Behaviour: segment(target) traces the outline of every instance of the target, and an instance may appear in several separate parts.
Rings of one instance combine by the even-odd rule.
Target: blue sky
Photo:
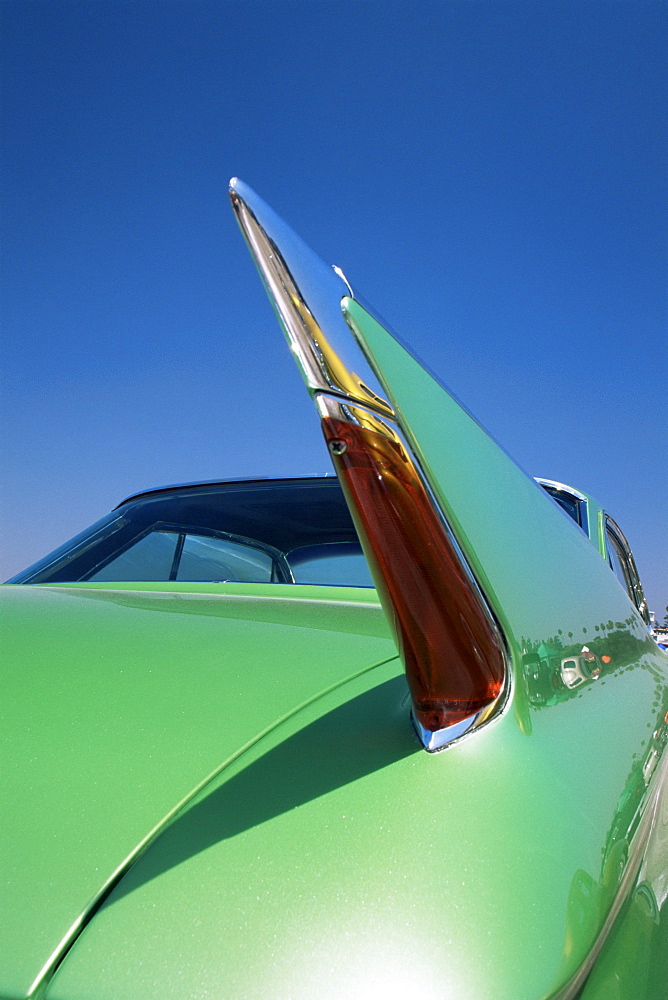
[[[19,570],[110,509],[128,493],[165,483],[261,474],[317,473],[331,470],[310,405],[227,205],[227,180],[237,174],[257,189],[327,260],[341,265],[351,280],[530,473],[574,484],[600,498],[629,537],[654,610],[662,614],[668,599],[666,516],[666,7],[663,3],[392,0],[246,2],[5,0],[2,8],[4,117],[1,579]]]

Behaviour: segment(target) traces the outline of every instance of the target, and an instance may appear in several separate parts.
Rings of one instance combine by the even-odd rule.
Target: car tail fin
[[[427,749],[437,749],[494,717],[505,704],[510,686],[509,663],[518,663],[538,645],[600,628],[599,623],[616,618],[640,637],[647,633],[604,562],[581,529],[526,475],[443,385],[363,306],[340,271],[327,266],[246,184],[233,180],[230,190],[233,207],[310,391],[315,397],[329,451],[353,515],[384,607],[394,630],[407,674],[416,728]],[[515,710],[529,726],[526,693],[518,689]]]

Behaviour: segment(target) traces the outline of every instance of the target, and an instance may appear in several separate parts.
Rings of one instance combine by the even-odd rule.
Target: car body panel
[[[668,868],[666,861],[668,854],[668,795],[664,789],[662,801],[657,804],[656,829],[619,919],[611,930],[579,1000],[622,1000],[627,997],[643,1000],[665,1000],[668,994]]]
[[[644,641],[648,633],[640,616],[632,613],[627,597],[585,536],[569,517],[556,510],[542,489],[524,473],[453,397],[359,304],[349,299],[345,301],[345,313],[377,370],[382,371],[384,386],[396,410],[401,414],[401,425],[490,604],[498,618],[515,657],[520,656],[524,638],[536,644],[559,631],[585,637],[610,618],[623,621],[633,635]]]
[[[644,721],[657,695],[657,677],[644,660],[620,666],[618,676],[548,706],[530,708],[531,725],[523,728],[510,712],[471,738],[433,756],[421,751],[406,722],[405,685],[395,662],[368,672],[293,715],[229,767],[190,804],[125,877],[84,932],[51,984],[48,1000],[129,1000],[138,995],[151,1000],[188,996],[325,998],[410,995],[411,989],[440,990],[435,995],[510,1000],[552,996],[584,963],[615,897],[636,830],[629,818],[618,791],[625,786],[629,760],[644,754],[648,739]],[[610,744],[608,726],[614,725],[619,737]]]
[[[348,283],[334,273],[246,186],[237,184],[232,197],[311,394],[371,408],[375,419],[395,421],[503,636],[509,678],[495,715],[436,754],[423,750],[411,725],[406,681],[374,594],[360,591],[265,585],[89,585],[24,588],[54,606],[35,648],[16,648],[46,679],[40,698],[47,760],[55,737],[80,770],[51,769],[79,810],[62,834],[63,874],[71,910],[81,915],[57,958],[34,989],[34,1000],[167,1000],[186,997],[261,998],[455,996],[460,1000],[602,1000],[614,979],[617,1000],[653,1000],[666,950],[666,771],[668,767],[668,659],[650,639],[640,615],[592,542],[574,522],[524,474],[441,384],[352,296]],[[103,790],[102,818],[109,817],[107,872],[81,886],[81,859],[90,867],[98,855],[79,846],[97,785]],[[25,851],[25,886],[41,897],[42,910],[55,896],[48,830]],[[113,735],[99,750],[85,789],[90,739],[67,744],[73,728],[69,696],[81,679],[96,737]],[[31,762],[24,752],[17,732],[19,781],[31,790]],[[49,795],[31,806],[31,816],[55,811]],[[34,707],[27,698],[16,726],[31,724]],[[563,682],[567,664],[578,664],[577,684]],[[129,795],[128,815],[119,819],[115,805]],[[49,669],[56,648],[63,677]],[[110,669],[109,682],[90,669]],[[65,858],[66,838],[78,846]]]
[[[631,663],[644,666],[654,678],[654,697],[641,712],[642,726],[652,734],[629,755],[618,810],[626,819],[614,819],[611,830],[625,829],[629,839],[641,843],[637,829],[652,829],[661,780],[649,779],[655,791],[647,797],[643,786],[665,747],[668,700],[665,659],[653,649],[640,610],[600,557],[607,551],[605,538],[599,538],[604,515],[591,504],[588,524],[589,538],[526,476],[459,403],[356,298],[351,287],[339,304],[360,355],[342,332],[334,305],[338,293],[330,278],[319,282],[324,268],[309,248],[285,236],[285,226],[249,188],[231,181],[231,200],[242,231],[276,308],[288,340],[325,426],[328,412],[339,412],[340,419],[371,426],[388,417],[407,443],[410,454],[432,492],[436,506],[461,547],[463,565],[471,571],[497,619],[506,642],[512,679],[509,703],[521,728],[535,726],[529,706],[574,702],[594,685],[612,685],[617,709],[591,721],[606,749],[619,738],[619,726],[628,725],[625,688],[619,679]],[[613,881],[619,890],[602,913],[599,931],[573,982],[563,981],[559,988],[572,993],[580,987],[632,883],[634,870],[627,853]],[[581,655],[591,669],[587,680],[564,699],[563,679],[554,675],[555,662]],[[362,379],[355,374],[369,366],[382,389],[370,400]],[[552,693],[540,692],[529,676],[538,659],[532,680],[549,675]],[[352,358],[344,377],[331,361]],[[655,832],[634,854],[636,861],[656,840]],[[356,415],[360,405],[370,410],[373,416]],[[586,837],[593,831],[578,828],[578,835]],[[625,814],[630,799],[634,807],[629,818]],[[390,595],[380,586],[381,601]],[[393,606],[386,603],[386,611],[391,619]],[[664,772],[665,761],[653,776]],[[482,740],[482,732],[468,737]]]
[[[397,655],[372,590],[371,600],[346,603],[340,587],[333,602],[312,597],[320,588],[299,587],[297,599],[285,600],[270,587],[255,586],[252,598],[229,585],[215,593],[185,589],[124,590],[120,583],[115,590],[91,587],[6,587],[3,592],[3,766],[3,865],[0,996],[25,996],[34,980],[85,915],[88,908],[144,842],[199,785],[281,719],[347,677]]]

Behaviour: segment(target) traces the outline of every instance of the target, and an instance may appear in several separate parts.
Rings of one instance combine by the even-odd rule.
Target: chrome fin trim
[[[291,348],[311,394],[320,391],[334,392],[390,416],[393,412],[374,373],[353,338],[341,312],[340,301],[350,294],[350,286],[339,268],[329,267],[252,189],[234,177],[230,183],[230,199],[240,227],[277,311]]]
[[[505,648],[501,631],[422,471],[417,457],[402,431],[400,419],[388,402],[381,381],[375,373],[345,317],[345,304],[353,290],[340,268],[331,268],[250,188],[236,177],[230,183],[230,197],[237,220],[273,303],[308,388],[322,417],[334,412],[349,422],[369,426],[400,439],[431,499],[432,505],[448,535],[456,546],[461,567],[484,605],[490,628],[498,636],[500,645]],[[435,731],[427,730],[414,718],[415,729],[424,747],[431,751],[441,749],[493,718],[508,701],[511,674],[506,663],[505,682],[496,700],[484,709],[457,723]]]

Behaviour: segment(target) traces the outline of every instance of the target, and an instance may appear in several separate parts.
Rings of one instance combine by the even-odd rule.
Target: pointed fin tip
[[[234,176],[230,180],[228,189],[231,202],[234,207],[238,209],[241,205],[255,213],[258,212],[265,215],[276,216],[276,214],[251,187],[238,177]],[[284,225],[283,219],[279,221]],[[263,228],[267,228],[266,222]]]
[[[228,189],[229,196],[233,206],[239,206],[239,204],[245,202],[239,191],[240,184],[242,187],[244,182],[240,182],[238,177],[235,176],[230,179]]]
[[[228,191],[232,204],[238,206],[242,204],[247,206],[250,197],[251,201],[258,196],[239,177],[235,176],[229,180]]]

